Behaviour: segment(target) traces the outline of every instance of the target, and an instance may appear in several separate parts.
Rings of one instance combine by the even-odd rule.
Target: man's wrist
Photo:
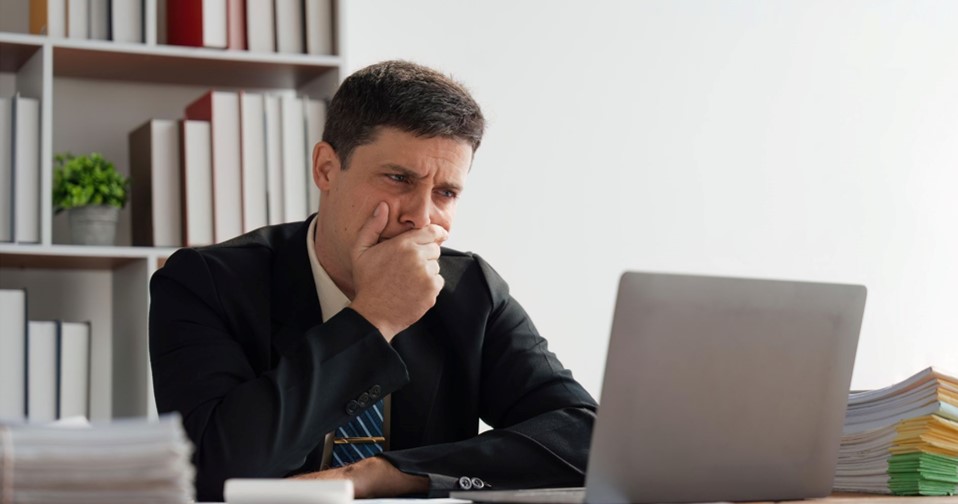
[[[361,316],[368,322],[379,330],[387,341],[390,341],[399,331],[394,329],[390,324],[376,317],[371,309],[360,301],[356,302],[350,303],[349,307]]]

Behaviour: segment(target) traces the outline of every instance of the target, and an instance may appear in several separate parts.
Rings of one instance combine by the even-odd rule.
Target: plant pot
[[[115,244],[116,226],[119,215],[119,209],[110,205],[92,205],[68,209],[71,234],[71,243],[78,245],[94,245],[111,246]]]

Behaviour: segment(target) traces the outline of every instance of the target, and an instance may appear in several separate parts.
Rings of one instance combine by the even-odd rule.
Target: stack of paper
[[[955,495],[958,491],[958,378],[932,368],[928,368],[902,382],[882,389],[850,394],[834,487],[837,491],[892,493],[899,495]]]
[[[178,417],[174,415],[152,422],[144,420],[123,420],[108,424],[75,426],[23,424],[0,424],[0,492],[5,502],[92,503],[187,503],[192,501],[194,471],[189,461],[192,450]]]

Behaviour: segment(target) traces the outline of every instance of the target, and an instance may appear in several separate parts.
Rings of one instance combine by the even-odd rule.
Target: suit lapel
[[[307,219],[287,241],[275,252],[272,268],[273,272],[271,286],[272,344],[281,354],[285,354],[301,340],[306,330],[322,323],[322,315],[306,247],[306,237],[311,219]]]

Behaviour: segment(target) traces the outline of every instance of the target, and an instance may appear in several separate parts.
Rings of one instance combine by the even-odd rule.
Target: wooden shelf
[[[4,39],[8,38],[5,34],[0,40],[0,72],[16,72],[38,51],[42,49],[42,44],[31,43],[27,41],[9,41]]]

